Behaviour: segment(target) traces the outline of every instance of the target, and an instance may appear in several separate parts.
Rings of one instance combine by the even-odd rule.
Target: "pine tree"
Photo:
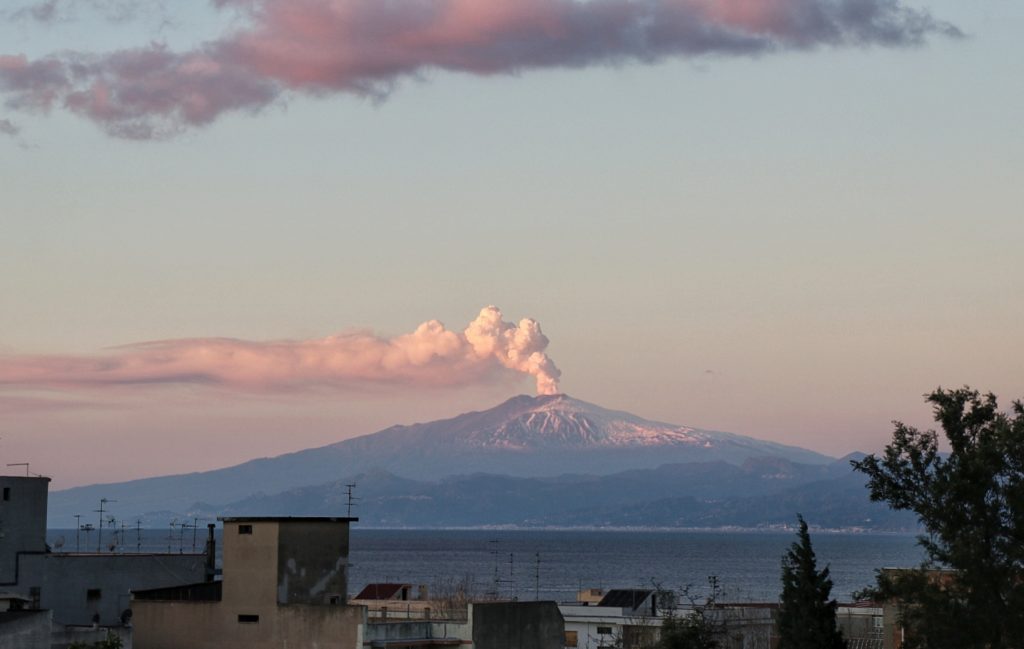
[[[778,622],[779,642],[778,649],[845,649],[846,643],[836,625],[837,602],[830,598],[832,586],[828,567],[818,571],[807,525],[803,517],[798,515],[799,526],[798,539],[787,552],[782,561],[782,577],[783,587]]]

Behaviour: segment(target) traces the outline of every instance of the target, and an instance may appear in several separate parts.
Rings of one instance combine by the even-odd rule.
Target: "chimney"
[[[205,575],[207,583],[215,580],[216,568],[216,559],[215,524],[208,524],[208,537],[205,550],[206,556],[205,561],[206,565]]]

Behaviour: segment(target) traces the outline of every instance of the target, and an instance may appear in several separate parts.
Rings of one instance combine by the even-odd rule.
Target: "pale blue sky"
[[[131,342],[180,337],[315,338],[358,326],[396,335],[434,317],[459,330],[486,304],[498,304],[508,317],[540,320],[568,394],[656,419],[753,435],[836,454],[881,448],[895,418],[929,422],[920,394],[939,385],[971,384],[1009,399],[1024,396],[1023,210],[1024,4],[1010,0],[943,1],[925,5],[969,34],[959,41],[935,36],[921,48],[817,50],[737,60],[724,57],[486,77],[438,72],[402,82],[383,104],[341,94],[317,100],[298,97],[254,115],[235,114],[166,142],[121,141],[62,111],[36,116],[0,111],[23,128],[17,137],[0,137],[0,351],[12,354],[84,353]],[[0,447],[8,461],[31,461],[60,485],[214,466],[323,443],[397,423],[450,415],[532,389],[526,378],[519,384],[446,391],[213,399],[186,389],[96,409],[0,409]],[[115,49],[161,35],[181,47],[213,36],[200,2],[161,33],[145,21],[111,26],[0,24],[0,51],[38,56],[61,48]]]

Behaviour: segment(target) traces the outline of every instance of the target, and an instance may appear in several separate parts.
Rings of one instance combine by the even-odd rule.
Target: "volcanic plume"
[[[68,390],[128,385],[189,384],[221,386],[246,391],[285,390],[324,387],[345,388],[363,385],[458,386],[499,378],[511,370],[535,376],[539,394],[557,394],[560,372],[545,352],[549,341],[536,321],[528,318],[517,323],[505,321],[498,307],[488,306],[461,332],[449,330],[439,320],[426,321],[410,333],[389,337],[362,331],[343,333],[318,339],[256,342],[229,338],[195,338],[157,341],[120,347],[98,355],[29,355],[0,356],[0,388],[15,389],[54,388]]]

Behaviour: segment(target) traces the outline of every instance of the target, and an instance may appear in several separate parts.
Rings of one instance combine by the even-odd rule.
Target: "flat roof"
[[[218,517],[218,520],[226,523],[229,522],[356,522],[360,519],[356,517],[294,517],[282,516],[278,517],[268,516],[255,516],[251,517]]]

